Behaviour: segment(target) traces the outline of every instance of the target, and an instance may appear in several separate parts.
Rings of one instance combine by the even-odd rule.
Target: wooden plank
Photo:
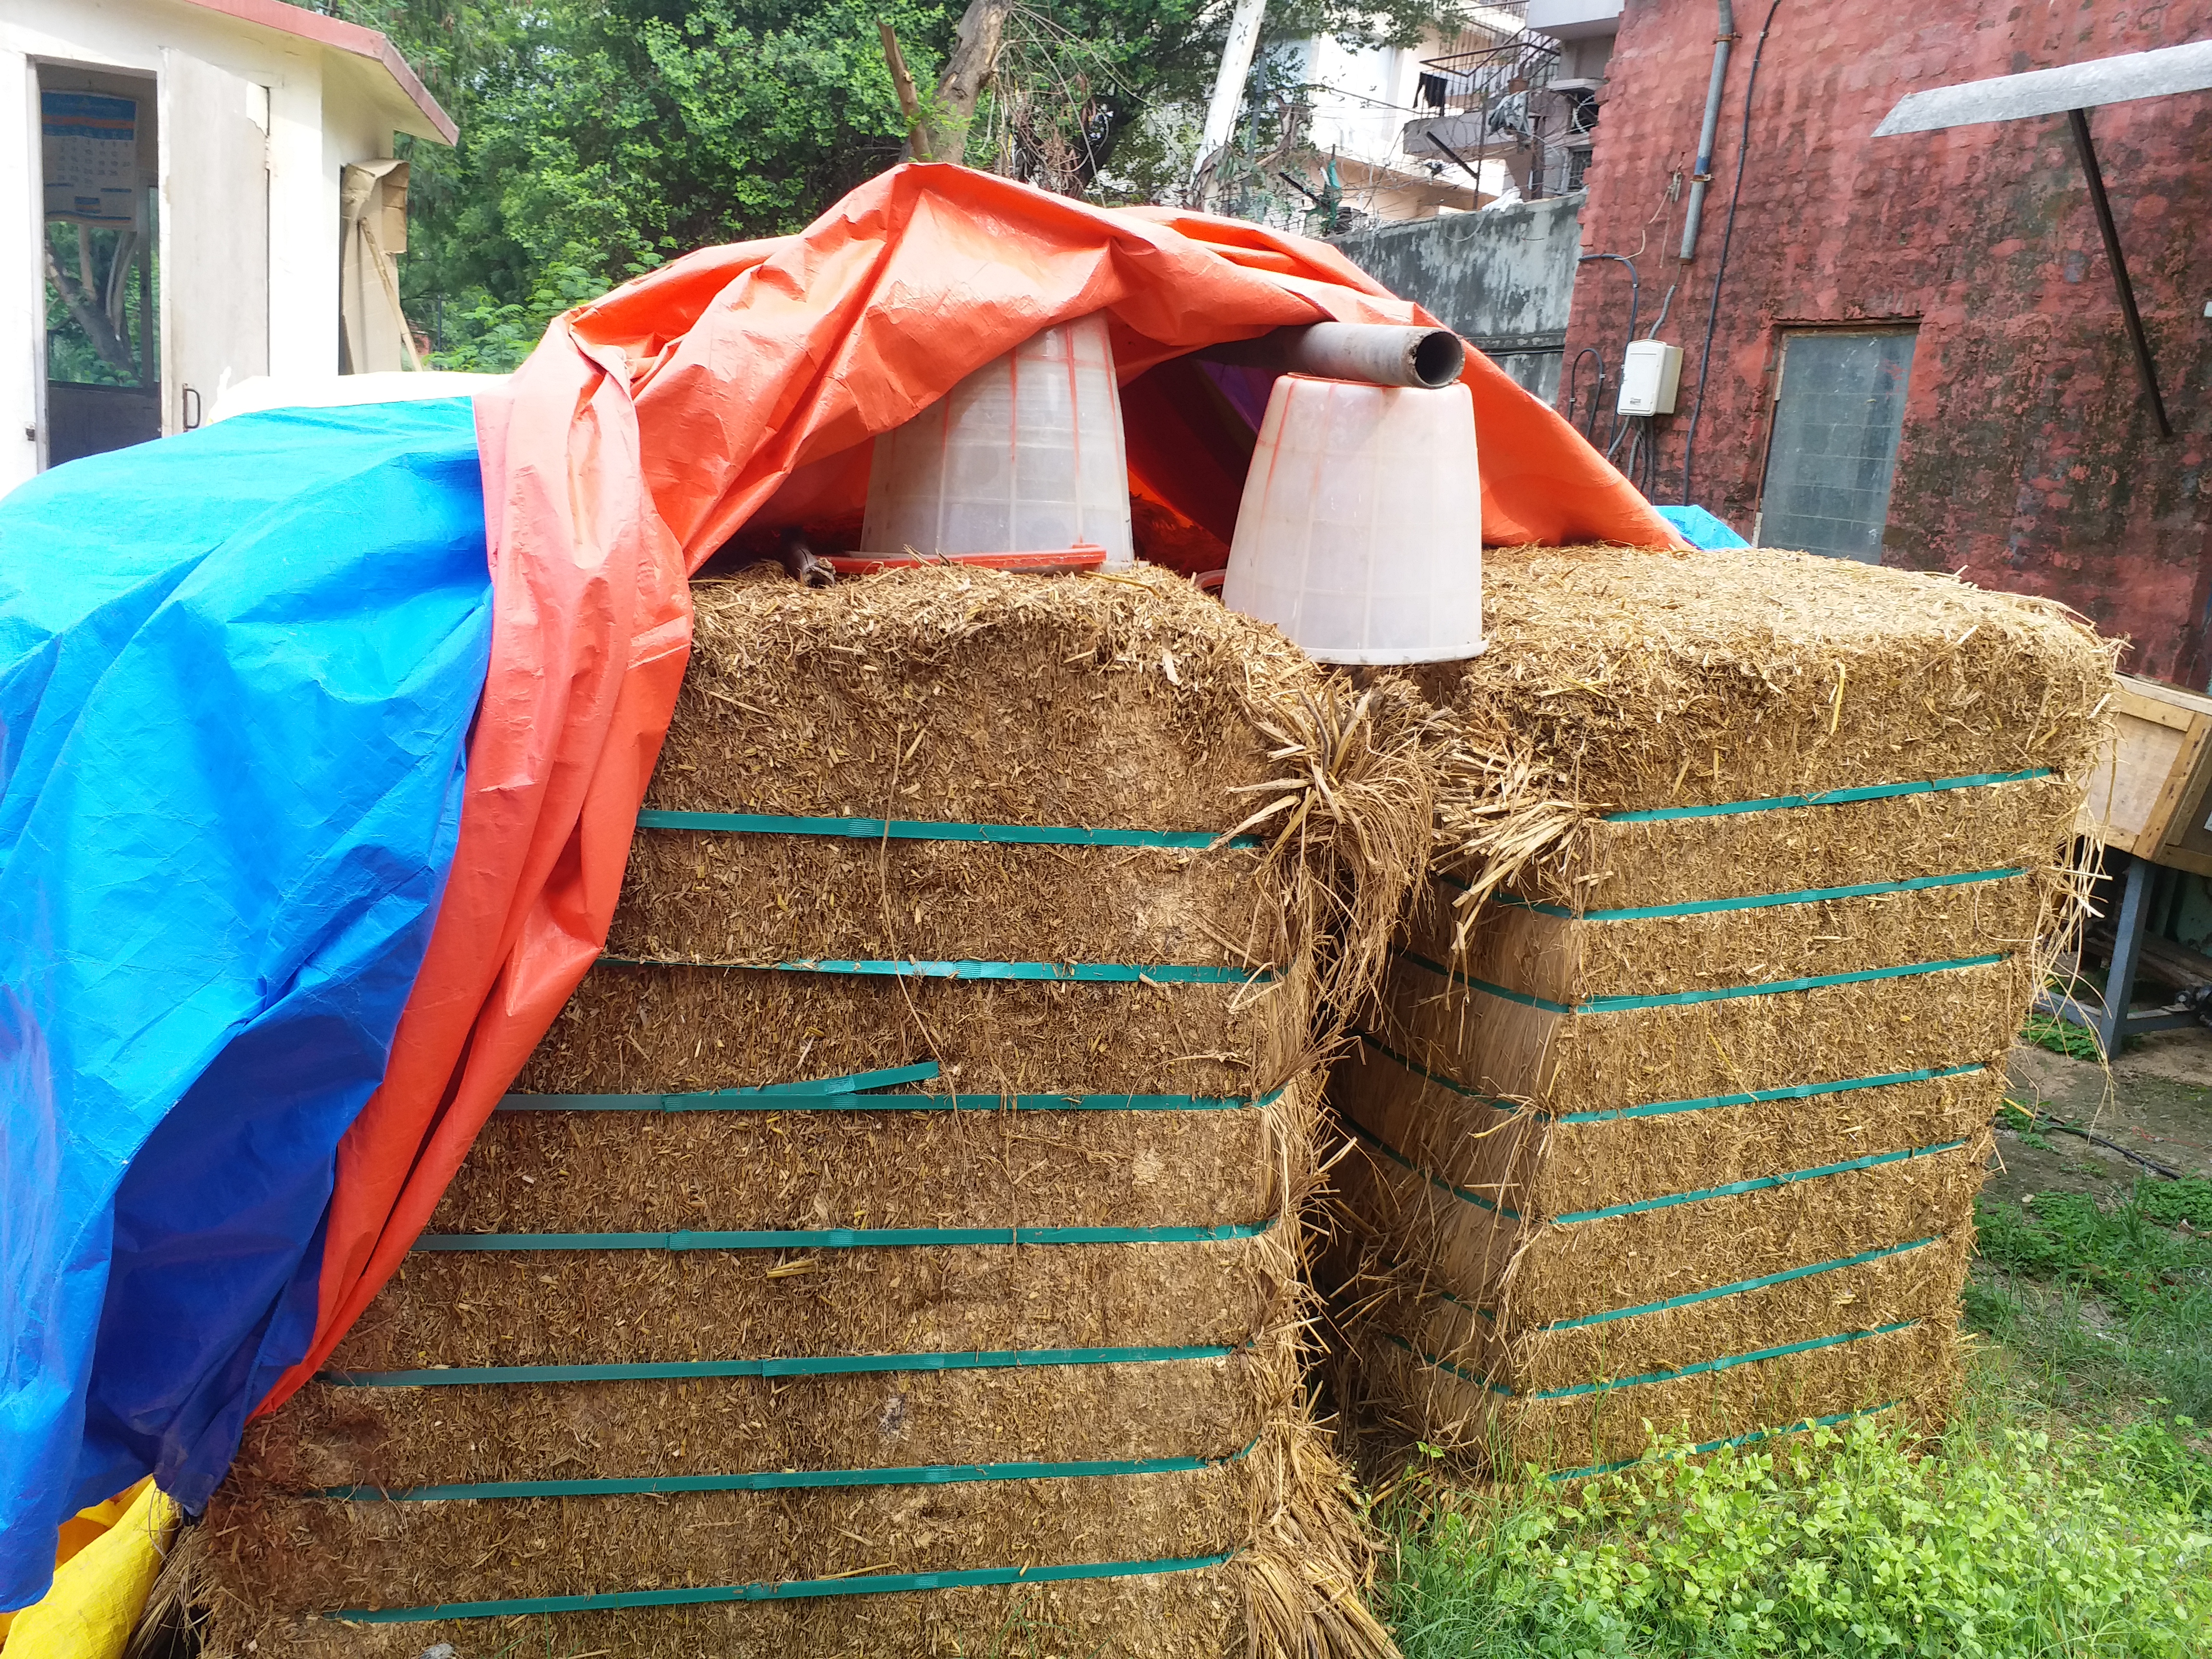
[[[2101,840],[2106,846],[2163,860],[2170,842],[2179,854],[2179,867],[2195,868],[2200,857],[2212,866],[2212,832],[2206,832],[2201,846],[2188,843],[2190,831],[2202,827],[2193,817],[2212,778],[2212,698],[2124,675],[2114,703],[2114,747],[2090,778],[2081,822],[2082,832]]]

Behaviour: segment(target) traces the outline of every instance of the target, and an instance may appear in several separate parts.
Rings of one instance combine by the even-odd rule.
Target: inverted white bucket
[[[1046,330],[961,381],[942,400],[875,441],[861,544],[865,553],[894,555],[908,547],[926,556],[1060,550],[1084,543],[1104,548],[1108,568],[1133,562],[1124,434],[1112,352],[1103,313]]]
[[[1319,661],[1351,665],[1389,665],[1467,659],[1481,652],[1480,482],[1471,394],[1463,384],[1437,389],[1367,386],[1285,374],[1274,385],[1251,461],[1221,595],[1228,608],[1271,623]]]

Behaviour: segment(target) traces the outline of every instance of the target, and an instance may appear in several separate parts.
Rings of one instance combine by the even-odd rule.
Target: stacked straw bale
[[[1300,1382],[1305,1206],[1315,1187],[1324,997],[1346,1004],[1371,981],[1426,851],[1434,805],[1419,698],[1328,682],[1281,640],[1162,573],[1061,580],[931,568],[809,591],[778,579],[701,584],[693,655],[606,949],[477,1144],[424,1238],[316,1383],[254,1431],[187,1553],[213,1655],[412,1656],[442,1640],[467,1659],[515,1650],[641,1656],[998,1653],[1388,1656],[1390,1642],[1363,1606],[1370,1548]],[[652,811],[1187,832],[1181,846],[1038,844],[653,824]],[[662,1102],[662,1097],[855,1077],[878,1093]],[[552,1607],[382,1623],[327,1614],[550,1601]],[[652,1235],[545,1248],[455,1248],[483,1235]],[[582,1367],[617,1374],[455,1380],[431,1368]],[[988,977],[987,963],[1056,963],[1059,977]],[[1068,964],[1139,965],[1142,979],[1086,981]],[[1016,1241],[946,1242],[948,1230],[1011,1228]],[[683,1234],[774,1233],[741,1246]],[[472,1497],[424,1490],[522,1482]]]
[[[1360,1042],[1334,1071],[1331,1099],[1358,1146],[1340,1177],[1352,1224],[1333,1291],[1358,1358],[1353,1387],[1411,1431],[1506,1467],[1580,1471],[1639,1456],[1654,1431],[1701,1444],[1902,1402],[1923,1421],[1940,1417],[1956,1376],[1955,1310],[2007,1049],[2059,937],[2081,908],[2068,841],[2112,690],[2111,649],[2063,608],[1919,574],[1772,550],[1674,554],[1526,549],[1489,564],[1487,654],[1427,675],[1427,689],[1463,726],[1455,779],[1443,788],[1437,860]]]

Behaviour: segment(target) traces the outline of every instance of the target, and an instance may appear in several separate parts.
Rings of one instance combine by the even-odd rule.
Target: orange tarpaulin
[[[398,1266],[422,1230],[486,1117],[602,947],[617,901],[634,823],[688,657],[690,573],[766,505],[797,468],[823,462],[814,507],[865,475],[831,459],[908,419],[973,371],[1051,325],[1104,310],[1124,381],[1171,357],[1290,323],[1431,321],[1323,244],[1232,221],[1156,210],[1103,210],[957,167],[911,164],[860,187],[799,236],[701,251],[560,318],[505,392],[477,405],[495,608],[491,665],[471,746],[458,851],[432,940],[380,1086],[340,1146],[313,1346],[261,1406],[271,1410],[313,1372]],[[1580,435],[1480,355],[1470,355],[1486,541],[1679,545],[1671,530]],[[1200,524],[1206,504],[1176,501],[1175,479],[1149,478],[1150,491]]]

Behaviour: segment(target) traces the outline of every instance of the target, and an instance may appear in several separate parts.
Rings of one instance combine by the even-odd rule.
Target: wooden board
[[[2212,875],[2212,830],[2205,825],[2207,783],[2212,781],[2212,698],[2133,677],[2121,675],[2115,701],[2115,747],[2091,778],[2081,830],[2107,846],[2202,874]]]

